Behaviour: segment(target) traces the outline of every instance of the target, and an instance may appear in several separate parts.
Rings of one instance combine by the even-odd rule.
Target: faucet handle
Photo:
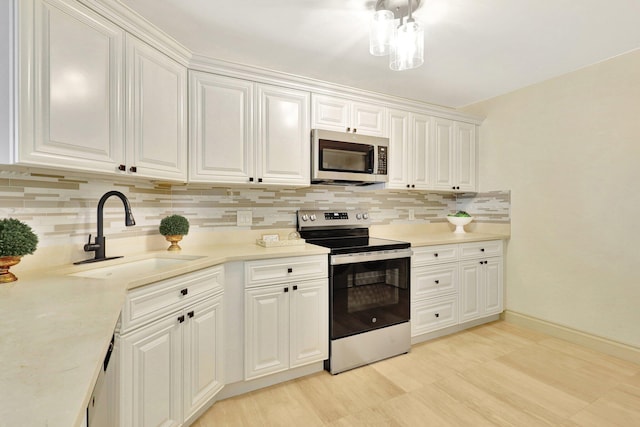
[[[91,239],[92,235],[90,233],[89,236],[87,244],[84,245],[84,250],[85,252],[89,252],[96,251],[100,246],[100,244],[96,242],[97,243],[91,243]]]

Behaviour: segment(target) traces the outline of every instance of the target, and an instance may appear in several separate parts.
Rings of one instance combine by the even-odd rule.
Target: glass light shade
[[[390,68],[395,71],[399,71],[416,68],[424,63],[424,30],[417,22],[407,22],[399,27],[396,31],[394,39],[391,46],[390,61]]]
[[[390,54],[390,46],[394,31],[394,13],[388,10],[379,10],[374,13],[370,29],[370,53],[375,56],[382,56]]]

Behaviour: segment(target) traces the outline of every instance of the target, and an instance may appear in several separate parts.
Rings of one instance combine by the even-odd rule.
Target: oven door
[[[372,252],[365,254],[334,255],[330,257],[331,270],[330,275],[330,335],[333,340],[409,321],[410,317],[410,259],[411,249],[380,253]]]

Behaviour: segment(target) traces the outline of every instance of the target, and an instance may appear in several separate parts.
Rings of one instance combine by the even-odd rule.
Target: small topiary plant
[[[23,256],[35,252],[38,242],[38,237],[33,231],[30,226],[14,218],[5,218],[0,220],[0,256]]]
[[[172,215],[162,219],[160,223],[159,230],[160,234],[164,236],[177,235],[187,235],[189,230],[189,224],[188,220],[184,217],[180,215]]]

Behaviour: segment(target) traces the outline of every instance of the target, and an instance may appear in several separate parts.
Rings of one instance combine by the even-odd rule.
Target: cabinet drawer
[[[411,323],[412,337],[429,332],[458,324],[458,306],[457,295],[450,296],[435,298],[412,303],[411,316]]]
[[[224,272],[223,266],[216,266],[154,283],[131,291],[127,295],[122,314],[122,328],[123,332],[163,316],[173,311],[180,310],[186,305],[200,300],[223,290]]]
[[[457,263],[446,263],[448,264],[430,266],[416,267],[412,270],[412,279],[411,283],[412,293],[412,301],[432,297],[449,293],[457,292],[458,288],[458,267]]]
[[[494,240],[496,241],[491,241],[468,243],[460,244],[460,259],[467,259],[482,258],[494,256],[502,256],[503,244],[502,240]]]
[[[268,283],[289,282],[294,281],[328,277],[328,257],[325,254],[316,256],[294,257],[254,261],[245,262],[245,283],[246,287],[251,287]]]
[[[454,245],[444,245],[428,246],[413,248],[412,265],[415,266],[426,265],[439,263],[457,261],[458,259],[458,245],[452,244]]]

